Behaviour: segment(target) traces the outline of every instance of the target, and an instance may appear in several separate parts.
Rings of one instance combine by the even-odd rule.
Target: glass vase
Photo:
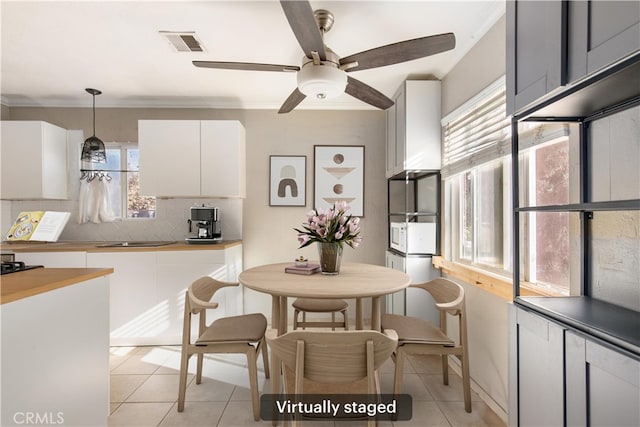
[[[321,274],[334,275],[339,274],[343,249],[341,245],[337,243],[330,243],[318,242],[318,250]]]

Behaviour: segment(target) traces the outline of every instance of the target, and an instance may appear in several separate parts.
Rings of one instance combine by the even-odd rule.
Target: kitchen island
[[[37,419],[39,425],[107,425],[109,406],[109,276],[114,270],[109,268],[40,268],[1,276],[1,283],[1,383],[2,391],[1,404],[2,414],[1,425],[16,425],[32,423]]]

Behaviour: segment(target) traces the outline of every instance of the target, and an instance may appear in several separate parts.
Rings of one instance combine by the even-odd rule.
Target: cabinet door
[[[631,54],[640,50],[640,2],[634,1],[570,1],[569,6],[569,27],[568,39],[569,49],[568,68],[569,80],[573,81],[599,70]]]
[[[396,105],[394,104],[393,106],[386,110],[387,135],[386,138],[386,177],[388,178],[394,175],[396,160]]]
[[[386,295],[385,300],[385,312],[391,314],[405,315],[405,291],[400,291],[392,294]],[[405,258],[392,252],[386,251],[386,267],[405,272]]]
[[[66,130],[45,122],[35,121],[3,121],[1,125],[2,129],[1,162],[1,199],[68,199],[67,174],[67,141]]]
[[[405,292],[406,294],[406,315],[420,318],[429,321],[435,325],[440,325],[440,311],[435,307],[435,302],[431,295],[422,289],[407,288]],[[411,283],[414,284],[424,283],[435,278],[440,277],[440,272],[432,266],[432,257],[407,257],[405,261],[406,263],[406,272],[411,278]]]
[[[506,68],[507,108],[507,114],[512,114],[564,84],[566,80],[566,47],[564,42],[566,29],[566,1],[508,1],[506,6],[507,32]]]
[[[405,153],[406,141],[406,122],[405,120],[407,111],[406,108],[406,86],[404,82],[399,93],[395,99],[396,114],[395,143],[395,160],[393,170],[393,175],[397,174],[405,170],[405,159],[406,151]]]
[[[566,332],[566,367],[567,425],[572,426],[592,425],[623,426],[633,426],[640,425],[640,410],[637,405],[640,400],[640,361],[594,342],[572,332]]]
[[[86,268],[86,252],[73,252],[40,252],[16,253],[16,260],[25,262],[26,265],[42,265],[48,268]]]
[[[156,255],[156,297],[158,306],[162,306],[164,325],[154,336],[155,344],[172,345],[181,343],[184,312],[184,303],[185,291],[190,284],[197,279],[204,276],[210,276],[222,281],[227,281],[224,250],[197,250],[193,251],[158,251]],[[217,309],[207,311],[207,321],[210,322],[220,317],[240,314],[233,303],[229,304],[226,300],[233,301],[237,294],[242,292],[240,286],[224,288],[216,292],[213,301],[220,303]],[[197,337],[197,322],[192,322],[192,336],[195,341]]]
[[[110,284],[110,344],[117,346],[142,345],[151,345],[155,344],[154,336],[169,324],[167,305],[163,303],[158,303],[156,296],[156,252],[127,252],[87,253],[87,267],[108,267],[114,269],[114,273],[109,276]]]
[[[201,195],[200,180],[200,121],[182,120],[140,120],[138,124],[140,159],[140,194],[151,196],[197,196]]]
[[[403,170],[439,170],[441,166],[441,81],[418,80],[412,81],[405,81],[405,113],[404,120],[405,136],[404,161]]]
[[[563,395],[564,390],[563,385],[564,378],[563,365],[563,328],[541,317],[521,309],[517,309],[517,366],[518,422],[519,426],[558,426],[563,425],[564,419]]]
[[[246,182],[245,129],[239,121],[201,121],[201,147],[200,158],[201,180],[201,195],[217,197],[246,197]]]

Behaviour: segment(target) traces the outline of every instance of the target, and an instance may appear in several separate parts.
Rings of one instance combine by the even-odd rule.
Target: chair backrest
[[[214,294],[221,288],[231,286],[238,286],[238,283],[234,282],[222,282],[208,276],[204,276],[196,280],[188,287],[185,302],[192,314],[196,314],[205,309],[213,309],[218,307],[218,304],[210,301]]]
[[[296,330],[277,337],[277,331],[271,329],[267,334],[267,339],[273,354],[288,367],[296,372],[296,384],[300,379],[298,373],[302,372],[302,377],[312,381],[323,383],[340,383],[353,382],[369,377],[373,378],[373,374],[391,355],[397,344],[397,334],[392,330],[387,330],[384,334],[376,331],[359,330],[355,331],[318,331]]]
[[[464,287],[453,281],[445,278],[435,278],[426,283],[410,285],[413,287],[422,288],[431,294],[436,303],[436,307],[440,310],[440,328],[445,334],[447,333],[446,320],[446,314],[457,316],[459,320],[460,338],[460,343],[466,347],[467,335],[465,299]]]
[[[232,282],[222,282],[208,276],[204,276],[194,281],[188,288],[185,294],[183,328],[183,345],[188,345],[191,341],[191,316],[199,313],[198,330],[198,336],[201,336],[206,328],[206,309],[214,309],[218,307],[218,303],[210,301],[213,296],[219,289],[229,286],[238,286],[238,283]]]

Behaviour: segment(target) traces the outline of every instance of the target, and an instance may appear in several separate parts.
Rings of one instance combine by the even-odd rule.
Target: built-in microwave
[[[428,254],[436,254],[436,223],[392,222],[390,225],[390,247],[403,253]]]

